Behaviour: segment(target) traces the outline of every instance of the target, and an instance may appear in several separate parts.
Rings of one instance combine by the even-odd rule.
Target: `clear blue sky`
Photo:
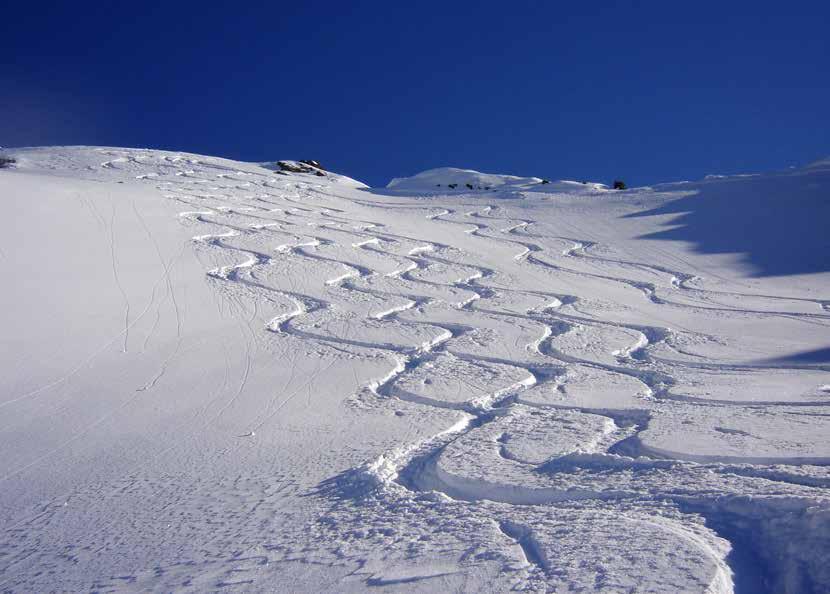
[[[251,160],[315,157],[328,167],[376,185],[435,166],[460,166],[491,172],[603,181],[619,177],[634,185],[701,177],[706,174],[777,169],[830,155],[830,2],[721,2],[277,2],[192,3],[180,2],[5,2],[0,21],[0,146],[87,144],[165,148]]]

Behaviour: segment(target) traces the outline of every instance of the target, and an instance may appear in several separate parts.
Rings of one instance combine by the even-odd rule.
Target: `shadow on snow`
[[[680,215],[667,223],[671,228],[641,236],[642,239],[690,241],[701,254],[734,253],[742,254],[745,262],[753,268],[755,277],[821,273],[830,271],[830,168],[822,166],[769,175],[712,179],[692,184],[673,185],[672,189],[690,189],[694,193],[647,211],[625,215],[625,218],[675,214]]]

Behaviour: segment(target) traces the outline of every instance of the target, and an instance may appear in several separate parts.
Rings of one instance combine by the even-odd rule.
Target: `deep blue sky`
[[[5,2],[0,21],[0,146],[86,144],[167,148],[248,160],[314,157],[330,168],[374,184],[436,166],[462,166],[492,172],[604,181],[619,177],[634,185],[700,177],[705,174],[777,169],[830,155],[830,2],[466,2],[241,2],[218,5],[207,2]]]

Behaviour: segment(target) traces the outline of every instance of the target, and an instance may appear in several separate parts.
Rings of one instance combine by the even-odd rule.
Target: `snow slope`
[[[568,181],[553,182],[535,177],[520,177],[511,175],[482,173],[474,170],[445,167],[425,171],[410,177],[392,179],[387,186],[387,189],[399,192],[415,192],[444,193],[455,190],[462,192],[470,190],[487,191],[509,190],[554,191],[566,191],[573,193],[596,190],[605,188],[604,184]]]
[[[5,228],[0,240],[2,341],[0,348],[0,591],[448,592],[825,592],[830,585],[830,328],[829,163],[760,176],[731,176],[617,192],[595,185],[437,169],[372,190],[339,175],[279,174],[261,165],[147,149],[68,147],[7,150],[18,163],[0,173]],[[441,189],[449,172],[454,182],[492,189]]]

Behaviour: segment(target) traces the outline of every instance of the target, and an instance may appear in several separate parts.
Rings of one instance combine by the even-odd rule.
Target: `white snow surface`
[[[537,177],[523,177],[500,174],[489,174],[467,169],[445,167],[428,170],[409,177],[395,178],[390,181],[386,188],[398,191],[436,192],[443,192],[452,191],[465,192],[471,189],[480,191],[514,189],[512,190],[531,189],[537,191],[547,191],[564,190],[574,193],[582,191],[604,189],[603,184],[568,181],[551,182]]]
[[[445,168],[394,181],[378,191],[340,175],[278,174],[263,165],[152,149],[57,147],[2,150],[17,162],[0,173],[5,228],[0,240],[0,317],[0,591],[219,592],[830,592],[830,268],[828,261],[830,161],[765,175],[730,176],[616,192],[596,183],[553,182]]]

